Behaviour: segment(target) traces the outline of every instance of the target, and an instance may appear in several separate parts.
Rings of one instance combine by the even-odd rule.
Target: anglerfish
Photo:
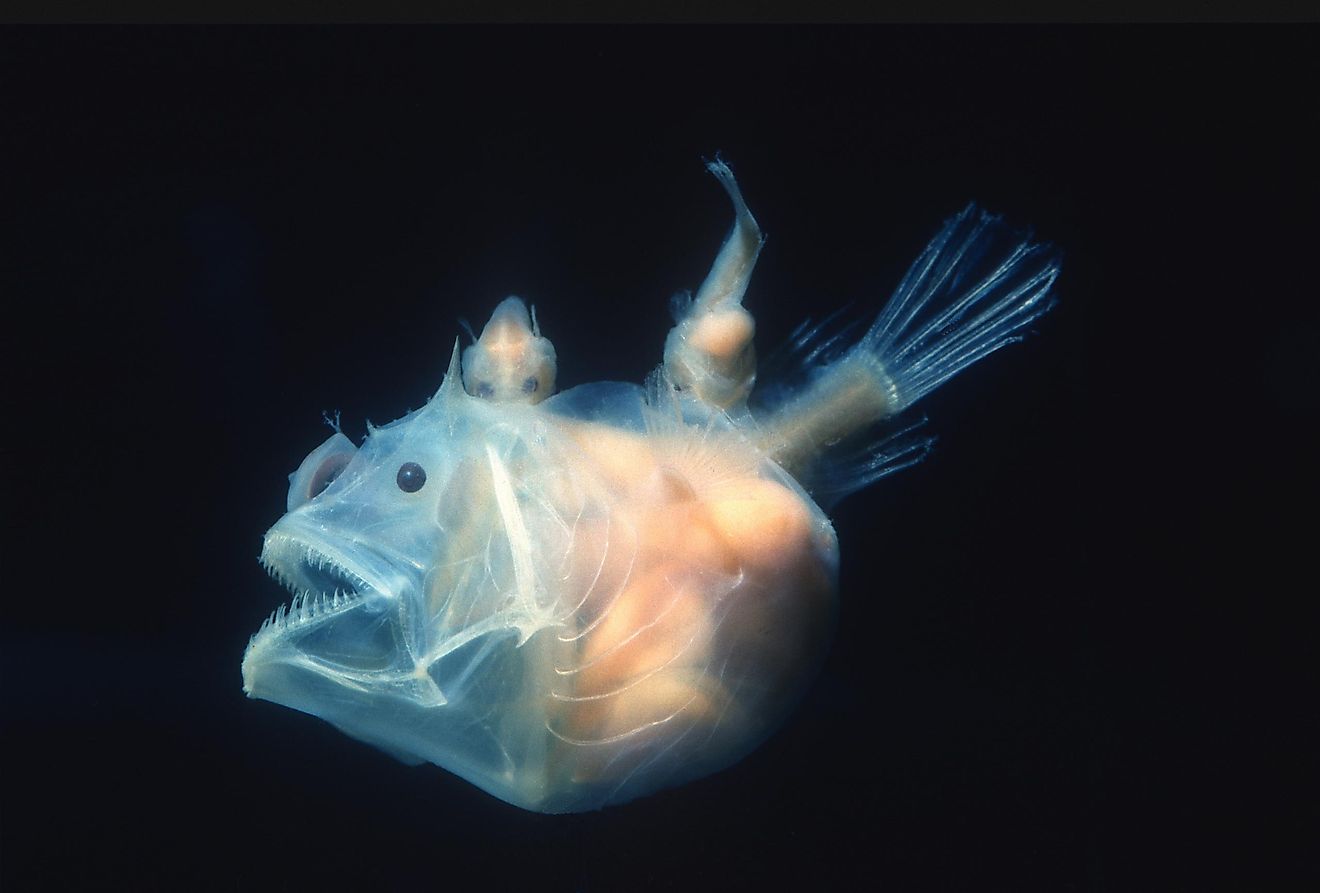
[[[359,446],[337,430],[291,474],[286,513],[266,534],[260,562],[294,594],[252,637],[241,662],[244,692],[314,715],[409,764],[433,763],[518,808],[548,813],[578,812],[627,801],[728,768],[773,733],[800,697],[827,650],[837,597],[838,542],[826,509],[848,494],[921,460],[933,443],[910,408],[970,365],[1021,337],[1050,307],[1059,264],[1054,251],[973,204],[946,221],[865,332],[831,319],[799,328],[780,355],[777,374],[758,379],[753,317],[743,302],[764,238],[728,166],[718,159],[707,165],[732,200],[735,222],[700,289],[677,298],[660,365],[643,384],[600,381],[556,391],[556,354],[535,313],[519,297],[506,298],[468,348],[456,346],[440,388],[423,407],[369,432]]]

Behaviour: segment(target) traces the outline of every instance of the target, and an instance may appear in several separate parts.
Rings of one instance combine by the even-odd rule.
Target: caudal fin
[[[948,222],[911,266],[895,293],[855,349],[876,359],[892,383],[894,401],[886,415],[898,414],[975,362],[1003,346],[1021,340],[1026,328],[1050,309],[1056,301],[1049,292],[1060,270],[1057,254],[1046,244],[1031,243],[1031,233],[1014,230],[1001,219],[970,204]]]
[[[919,256],[873,324],[857,342],[845,348],[844,332],[830,320],[795,337],[788,353],[796,359],[803,383],[782,389],[783,398],[766,403],[768,411],[762,418],[763,447],[821,498],[836,499],[922,459],[934,440],[918,431],[919,425],[884,425],[964,369],[1003,346],[1022,339],[1027,328],[1055,304],[1050,292],[1060,270],[1057,254],[1047,245],[1032,242],[1030,233],[1012,229],[1002,219],[970,205],[948,222]]]

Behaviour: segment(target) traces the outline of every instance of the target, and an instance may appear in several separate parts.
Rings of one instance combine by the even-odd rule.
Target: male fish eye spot
[[[337,454],[326,458],[313,476],[308,486],[308,498],[315,498],[325,491],[334,480],[340,475],[351,459],[351,455]]]
[[[534,377],[527,377],[522,384],[522,389],[524,393],[530,394],[535,392],[539,386],[538,378]]]
[[[480,382],[476,385],[475,392],[476,396],[489,399],[493,396],[494,392],[493,386],[488,382]]]
[[[403,492],[410,493],[416,492],[422,488],[426,481],[426,474],[423,468],[415,462],[407,462],[400,466],[396,479],[397,485]]]

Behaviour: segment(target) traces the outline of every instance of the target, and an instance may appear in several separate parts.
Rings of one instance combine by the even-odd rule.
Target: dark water
[[[1109,890],[1193,888],[1194,877],[1286,889],[1317,867],[1290,848],[1306,836],[1283,769],[1308,722],[1242,676],[1260,598],[1277,588],[1270,562],[1241,588],[1202,541],[1227,501],[1248,500],[1237,520],[1267,528],[1295,479],[1283,469],[1313,453],[1299,433],[1315,422],[1315,311],[1309,264],[1287,284],[1270,279],[1315,246],[1315,31],[1004,29],[433,30],[11,30],[0,34],[6,180],[6,514],[0,882],[7,889],[108,884],[555,890],[803,888]],[[638,380],[659,360],[671,292],[699,284],[730,221],[726,199],[699,162],[719,151],[732,165],[769,239],[748,299],[767,349],[802,319],[847,303],[872,314],[942,219],[972,197],[1058,243],[1066,253],[1059,305],[1027,343],[993,356],[926,403],[941,444],[925,464],[847,501],[834,513],[843,555],[840,632],[822,676],[785,729],[735,769],[606,813],[554,818],[518,812],[435,768],[408,769],[308,717],[242,696],[238,664],[248,637],[285,594],[256,564],[261,534],[283,511],[285,476],[327,434],[320,413],[338,409],[351,436],[419,405],[437,388],[462,316],[478,324],[507,293],[533,300],[559,353],[561,386],[602,378]],[[1264,851],[1239,846],[1255,814],[1283,821]],[[1274,760],[1248,760],[1243,726],[1259,729]],[[1284,647],[1279,675],[1309,670]]]

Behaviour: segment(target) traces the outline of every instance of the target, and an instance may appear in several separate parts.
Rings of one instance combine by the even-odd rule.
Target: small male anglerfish
[[[836,602],[837,539],[823,506],[921,459],[932,443],[900,414],[969,365],[1016,339],[1050,307],[1059,264],[1050,250],[972,206],[948,221],[910,269],[877,319],[859,338],[829,321],[794,335],[779,382],[757,383],[753,317],[741,303],[764,239],[728,167],[718,160],[708,166],[732,199],[736,221],[700,290],[679,300],[660,366],[644,386],[612,382],[579,385],[556,395],[556,352],[519,298],[502,301],[475,343],[453,357],[439,390],[425,406],[369,433],[360,447],[338,432],[310,454],[291,478],[286,513],[265,536],[261,562],[295,595],[252,636],[241,665],[245,692],[315,715],[410,764],[432,762],[511,804],[544,813],[576,812],[622,802],[720,770],[741,759],[778,726],[808,683],[827,646]]]

